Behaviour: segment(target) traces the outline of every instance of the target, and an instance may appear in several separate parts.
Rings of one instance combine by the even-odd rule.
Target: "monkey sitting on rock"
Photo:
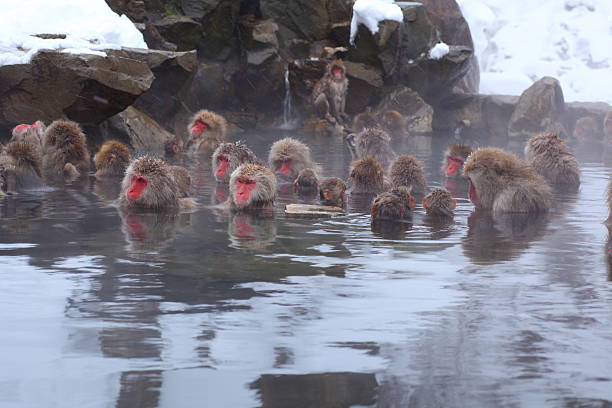
[[[346,70],[344,65],[341,60],[334,60],[328,64],[326,71],[322,78],[315,84],[312,94],[312,102],[320,117],[325,119],[331,123],[337,123],[344,124],[348,122],[348,117],[345,112],[346,98],[348,87],[348,80],[346,77]]]

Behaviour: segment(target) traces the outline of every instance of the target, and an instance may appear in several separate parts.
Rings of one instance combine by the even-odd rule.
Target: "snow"
[[[376,34],[379,30],[378,23],[384,20],[390,20],[399,22],[403,22],[403,14],[401,8],[391,0],[356,0],[353,6],[353,15],[351,20],[350,33],[350,43],[354,44],[355,37],[357,33],[358,26],[362,24],[366,26],[372,34]]]
[[[83,53],[105,56],[104,49],[118,49],[122,47],[147,48],[142,35],[134,25],[125,15],[121,16],[114,13],[103,0],[2,0],[2,24],[0,24],[0,65],[24,64],[29,62],[34,54],[43,49],[55,49],[68,53]],[[66,39],[43,39],[31,36],[35,34],[66,34]]]
[[[448,45],[443,42],[438,42],[429,52],[429,58],[438,60],[448,54],[450,49]]]
[[[535,81],[545,76],[552,76],[560,81],[566,101],[601,101],[612,103],[612,87],[610,83],[612,73],[612,0],[540,0],[536,2],[529,0],[457,0],[471,29],[481,70],[481,94],[520,94]]]

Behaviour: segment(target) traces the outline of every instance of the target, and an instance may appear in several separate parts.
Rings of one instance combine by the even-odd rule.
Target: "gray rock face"
[[[378,106],[376,110],[380,112],[387,110],[395,110],[409,118],[408,130],[412,132],[432,132],[433,108],[424,101],[418,94],[418,93],[407,87],[403,87],[394,90],[387,94]]]
[[[558,81],[551,77],[545,77],[537,81],[523,92],[513,113],[508,126],[508,136],[512,139],[519,142],[524,141],[533,136],[544,131],[550,130],[554,130],[567,137],[568,133],[563,122],[563,116],[565,112],[565,104],[562,90]]]

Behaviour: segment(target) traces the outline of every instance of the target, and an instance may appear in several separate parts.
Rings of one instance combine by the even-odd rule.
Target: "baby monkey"
[[[407,217],[411,212],[415,205],[414,198],[410,195],[410,191],[405,187],[399,187],[378,195],[373,201],[371,209],[372,222],[379,220],[388,221],[399,221],[407,218]]]
[[[319,183],[317,175],[314,170],[309,168],[305,168],[299,172],[298,176],[293,184],[294,191],[301,194],[306,194],[316,192],[318,191]]]
[[[99,151],[94,157],[94,162],[97,169],[95,175],[97,177],[110,177],[123,176],[130,161],[130,152],[127,146],[122,143],[115,141],[108,141],[102,145]]]
[[[426,214],[430,216],[436,216],[453,217],[456,206],[456,200],[452,198],[451,194],[448,190],[439,188],[434,190],[423,199],[422,204],[426,211]]]
[[[335,177],[331,178],[327,178],[321,183],[320,188],[320,198],[321,204],[330,206],[334,206],[342,208],[346,205],[346,191],[347,187],[344,181]]]
[[[241,141],[238,141],[233,143],[222,143],[214,152],[212,158],[212,168],[214,176],[217,182],[228,182],[233,171],[242,164],[247,163],[262,164],[253,151],[247,147],[245,143]]]

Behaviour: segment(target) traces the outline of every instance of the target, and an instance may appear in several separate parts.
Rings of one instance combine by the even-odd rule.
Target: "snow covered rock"
[[[356,0],[353,6],[353,15],[351,21],[349,43],[354,44],[359,25],[364,25],[373,35],[379,32],[379,24],[383,21],[387,20],[402,23],[404,18],[401,8],[391,0]]]

